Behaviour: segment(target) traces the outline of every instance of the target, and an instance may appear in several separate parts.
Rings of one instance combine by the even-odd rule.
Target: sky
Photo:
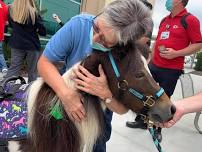
[[[153,16],[152,16],[154,23],[153,35],[157,35],[158,29],[158,25],[159,27],[160,22],[162,19],[163,18],[169,14],[170,13],[166,10],[165,5],[166,0],[156,0],[154,8]],[[202,31],[202,0],[189,0],[189,2],[186,8],[187,8],[188,11],[194,15],[200,20],[201,26],[201,33]]]

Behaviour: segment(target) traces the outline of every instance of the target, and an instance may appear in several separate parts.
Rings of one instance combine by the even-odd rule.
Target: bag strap
[[[11,96],[13,94],[8,93],[5,91],[5,87],[7,84],[8,83],[12,81],[20,80],[20,84],[26,84],[26,82],[24,78],[20,76],[11,76],[13,77],[9,77],[5,79],[4,79],[0,85],[0,101],[1,101],[7,97]]]
[[[189,15],[193,15],[191,13],[187,13],[181,17],[180,22],[184,29],[186,30],[188,26],[187,21],[186,23],[186,19]],[[165,17],[161,20],[161,21],[159,25],[159,28],[161,26],[164,21],[165,23],[165,19],[166,20],[168,16],[167,16]]]
[[[182,26],[183,26],[185,30],[187,29],[188,25],[186,21],[186,18],[190,15],[192,14],[190,13],[188,13],[183,16],[182,17],[180,21]]]

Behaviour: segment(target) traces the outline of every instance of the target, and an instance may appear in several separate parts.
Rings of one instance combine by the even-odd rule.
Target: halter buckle
[[[145,122],[147,120],[147,116],[143,114],[140,113],[139,115],[140,115],[142,120]]]
[[[143,101],[144,106],[149,106],[150,107],[154,106],[155,102],[155,99],[154,101],[153,96],[147,96],[147,97],[146,101]]]
[[[118,82],[118,88],[125,91],[126,90],[128,89],[128,82],[126,80],[122,80]]]

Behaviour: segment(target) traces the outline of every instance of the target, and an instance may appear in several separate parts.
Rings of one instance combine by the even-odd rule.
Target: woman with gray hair
[[[148,23],[151,22],[150,13],[144,4],[138,0],[116,0],[105,7],[102,13],[96,17],[91,15],[83,14],[74,17],[68,22],[51,38],[38,62],[38,70],[40,75],[57,94],[61,100],[66,112],[72,120],[80,122],[85,119],[85,110],[79,97],[75,90],[68,89],[59,72],[53,63],[59,61],[65,61],[65,69],[68,70],[71,66],[87,56],[94,49],[102,51],[108,51],[116,45],[120,44],[124,45],[131,41],[139,39],[146,31]],[[75,79],[77,86],[77,88],[87,93],[97,96],[102,99],[108,108],[104,113],[106,127],[105,134],[100,139],[94,149],[94,151],[102,152],[106,151],[106,141],[109,140],[111,132],[111,127],[112,111],[121,114],[127,112],[127,109],[113,98],[110,89],[109,89],[105,75],[101,66],[99,66],[100,77],[97,77],[93,75],[81,66],[80,65],[78,70],[75,70],[75,74],[80,79]]]

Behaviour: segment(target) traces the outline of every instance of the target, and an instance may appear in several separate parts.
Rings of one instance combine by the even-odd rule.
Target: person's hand
[[[103,70],[101,65],[99,65],[99,68],[98,68],[100,76],[98,77],[97,77],[92,74],[86,69],[82,66],[79,65],[78,69],[74,69],[75,75],[76,73],[77,78],[73,79],[75,80],[77,89],[78,89],[85,92],[99,97],[104,100],[109,97],[112,97],[112,94],[110,90],[109,89],[106,77]]]
[[[177,51],[171,48],[166,48],[166,50],[162,51],[160,51],[160,56],[163,58],[169,59],[173,59],[177,57],[178,57],[177,52]]]
[[[177,103],[175,103],[176,109],[176,111],[173,117],[173,119],[165,123],[158,125],[163,128],[168,128],[172,127],[175,123],[179,121],[183,115],[183,111],[182,106],[181,108],[179,104],[179,107]]]
[[[58,23],[61,23],[62,22],[58,15],[54,13],[55,14],[52,14],[53,19]]]
[[[62,103],[66,112],[72,121],[78,121],[78,122],[82,121],[85,117],[85,113],[86,113],[82,103],[82,100],[78,93],[74,90],[65,90],[63,95],[60,95],[60,99],[62,100]]]

